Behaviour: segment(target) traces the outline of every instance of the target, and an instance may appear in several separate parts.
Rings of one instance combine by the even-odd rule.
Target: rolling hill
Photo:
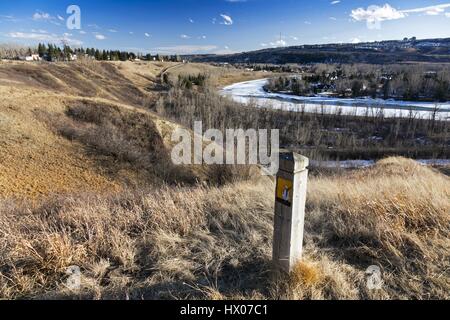
[[[243,175],[242,171],[230,172],[216,166],[174,167],[169,158],[171,131],[181,126],[148,110],[165,91],[157,79],[172,65],[155,63],[110,63],[30,64],[0,62],[0,230],[0,298],[9,299],[385,299],[448,299],[450,290],[449,263],[450,179],[443,173],[404,158],[388,158],[367,169],[331,172],[312,172],[308,190],[304,259],[290,275],[275,273],[271,261],[273,230],[274,179],[253,174]],[[381,266],[384,284],[381,290],[370,290],[366,285],[366,269],[372,265]],[[74,265],[81,269],[80,288],[72,291],[67,285],[68,269]],[[221,69],[215,71],[221,83],[250,76],[235,72],[233,76]],[[205,70],[212,66],[190,65],[184,70]]]
[[[399,41],[387,41],[352,44],[337,44],[307,45],[286,47],[272,48],[234,54],[224,55],[186,56],[186,58],[199,62],[244,63],[276,64],[297,63],[301,64],[310,63],[362,63],[385,64],[406,63],[413,62],[446,63],[450,63],[450,39],[426,39],[422,40],[410,39]]]

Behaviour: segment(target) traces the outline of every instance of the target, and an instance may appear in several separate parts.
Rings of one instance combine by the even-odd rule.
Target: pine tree
[[[48,54],[49,60],[52,60],[55,56],[55,50],[52,44],[48,44],[48,52],[47,50]]]
[[[120,59],[121,61],[125,61],[128,60],[128,53],[126,52],[120,52]]]
[[[38,53],[41,58],[44,56],[47,50],[46,51],[46,46],[43,44],[39,43],[38,48]]]

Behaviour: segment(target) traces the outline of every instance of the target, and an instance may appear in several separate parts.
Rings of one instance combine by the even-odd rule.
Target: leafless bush
[[[36,52],[36,48],[33,48],[22,46],[15,44],[0,44],[0,59],[17,59],[22,56],[24,56],[30,53],[31,52]]]
[[[188,127],[192,128],[195,121],[203,121],[204,129],[215,128],[224,131],[229,128],[280,129],[281,141],[282,145],[299,150],[308,156],[318,159],[335,159],[382,158],[386,156],[399,155],[414,157],[449,157],[450,129],[448,122],[431,119],[415,119],[413,115],[409,118],[384,118],[383,114],[373,114],[367,113],[365,117],[344,115],[338,112],[334,114],[323,113],[313,114],[272,109],[268,107],[252,105],[245,106],[218,95],[214,89],[205,87],[201,90],[183,90],[179,88],[174,88],[157,102],[154,108],[158,113],[179,122]]]

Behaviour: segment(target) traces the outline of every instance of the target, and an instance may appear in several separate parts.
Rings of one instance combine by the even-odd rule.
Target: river
[[[363,116],[367,114],[372,115],[376,115],[382,112],[385,117],[406,117],[413,116],[417,118],[431,118],[436,110],[436,119],[445,120],[450,120],[450,103],[436,103],[407,101],[389,100],[366,98],[338,98],[322,95],[311,97],[296,96],[282,93],[268,93],[263,88],[269,79],[261,79],[237,83],[226,87],[221,90],[222,95],[227,96],[240,103],[252,103],[257,106],[291,111],[317,113],[331,113],[342,112],[342,114]]]

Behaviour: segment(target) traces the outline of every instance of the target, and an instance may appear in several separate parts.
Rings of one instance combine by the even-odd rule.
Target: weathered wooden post
[[[281,152],[280,157],[279,170],[276,183],[274,231],[273,256],[273,260],[276,266],[287,272],[291,272],[296,263],[301,259],[302,255],[303,237],[307,183],[309,159],[293,152]]]

